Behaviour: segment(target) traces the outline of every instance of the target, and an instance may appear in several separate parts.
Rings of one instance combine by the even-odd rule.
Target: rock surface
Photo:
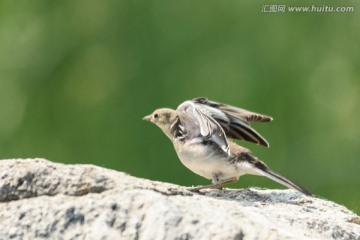
[[[190,192],[181,186],[132,177],[123,173],[90,165],[67,165],[55,163],[42,159],[15,159],[0,161],[0,239],[146,239],[290,239],[360,239],[360,218],[344,207],[329,201],[305,196],[292,190],[265,190],[253,189],[229,190],[208,190],[200,194]]]

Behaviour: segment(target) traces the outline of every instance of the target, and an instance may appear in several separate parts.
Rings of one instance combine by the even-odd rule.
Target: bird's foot
[[[199,193],[200,191],[200,190],[209,188],[212,189],[217,189],[222,190],[223,188],[224,190],[223,185],[236,182],[239,179],[234,177],[235,178],[231,178],[224,181],[208,185],[193,187],[187,189],[190,191]]]
[[[200,190],[208,188],[207,186],[199,186],[195,187],[191,187],[186,190],[188,190],[192,192],[195,192],[200,193]]]

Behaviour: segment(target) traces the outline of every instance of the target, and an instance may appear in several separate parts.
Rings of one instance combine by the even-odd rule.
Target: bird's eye
[[[158,118],[158,114],[156,112],[154,115],[155,120],[156,119]]]

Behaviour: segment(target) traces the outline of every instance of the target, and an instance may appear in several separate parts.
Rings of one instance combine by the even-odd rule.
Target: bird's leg
[[[212,184],[201,186],[189,188],[190,192],[191,191],[197,192],[203,189],[210,188],[220,188],[224,185],[231,183],[237,182],[238,180],[238,178],[236,177],[232,177],[234,178],[227,179],[223,181],[214,183]]]

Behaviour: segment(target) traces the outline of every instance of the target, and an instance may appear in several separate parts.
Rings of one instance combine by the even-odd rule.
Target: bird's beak
[[[146,116],[142,119],[146,121],[151,121],[152,117],[151,115],[147,115],[149,116]]]

